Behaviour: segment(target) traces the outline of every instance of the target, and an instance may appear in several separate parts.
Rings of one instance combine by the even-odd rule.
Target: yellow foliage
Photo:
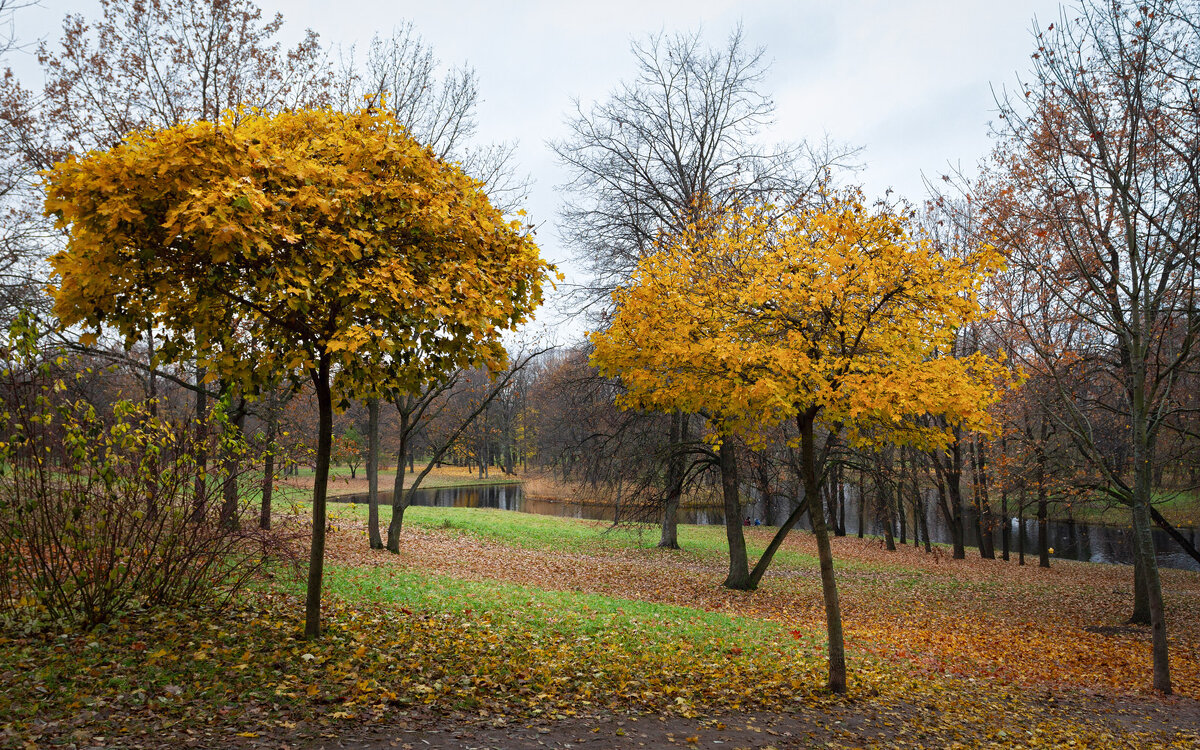
[[[913,418],[932,414],[969,429],[988,429],[986,407],[996,399],[995,382],[1005,376],[999,362],[980,354],[960,359],[949,355],[957,331],[982,315],[975,292],[983,277],[998,268],[1001,256],[988,246],[965,258],[946,258],[910,232],[905,218],[891,211],[866,209],[857,194],[827,196],[821,205],[780,212],[764,204],[714,212],[641,261],[630,284],[614,294],[617,310],[607,331],[592,334],[593,361],[607,376],[619,376],[627,389],[621,401],[627,407],[707,413],[723,422],[723,428],[751,436],[761,424],[775,424],[813,409],[827,426],[845,428],[851,441],[895,440],[926,445],[945,443],[947,431],[918,426]]]
[[[152,322],[169,337],[160,350],[165,359],[199,356],[202,365],[245,387],[282,374],[315,373],[323,364],[338,375],[344,395],[388,388],[411,390],[448,369],[485,364],[498,368],[504,357],[498,334],[519,324],[539,305],[548,271],[529,232],[517,222],[509,222],[490,204],[479,183],[408,136],[390,112],[376,109],[345,113],[324,109],[277,114],[239,113],[217,122],[186,123],[164,131],[134,133],[113,149],[68,158],[46,174],[46,209],[70,235],[67,248],[53,256],[55,311],[65,325],[113,326],[132,341]]]

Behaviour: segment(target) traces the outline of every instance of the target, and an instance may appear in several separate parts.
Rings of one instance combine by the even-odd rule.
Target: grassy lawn
[[[1068,507],[1058,504],[1050,505],[1051,520],[1064,521],[1072,517],[1075,521],[1105,524],[1128,527],[1131,523],[1129,507],[1111,502],[1078,503]],[[1154,506],[1172,525],[1190,527],[1200,526],[1200,496],[1190,491],[1155,491],[1153,498]],[[1036,512],[1036,507],[1026,512],[1027,516]]]
[[[405,511],[404,522],[421,528],[471,536],[505,545],[552,552],[590,553],[621,550],[656,550],[660,532],[658,528],[644,525],[614,527],[605,522],[574,519],[486,508],[450,508],[413,506]],[[696,556],[710,562],[728,560],[724,526],[682,525],[678,529],[680,544],[687,550],[684,554]],[[816,556],[782,547],[773,559],[772,565],[795,568],[816,566]],[[752,565],[765,549],[774,528],[759,527],[747,534],[747,550]],[[333,505],[329,512],[335,518],[365,522],[369,510],[365,504]],[[380,506],[381,525],[386,525],[391,517],[391,507]],[[295,506],[304,514],[311,514],[311,504],[299,502]],[[842,564],[856,565],[855,561],[838,561]]]

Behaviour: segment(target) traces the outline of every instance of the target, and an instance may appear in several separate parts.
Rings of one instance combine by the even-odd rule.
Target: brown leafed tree
[[[1166,623],[1151,528],[1155,454],[1172,409],[1171,393],[1195,359],[1200,329],[1197,288],[1200,265],[1200,177],[1200,34],[1195,3],[1160,0],[1143,3],[1082,1],[1053,24],[1038,29],[1030,76],[1012,96],[1002,98],[1003,125],[989,197],[995,235],[1027,282],[1046,295],[1044,309],[1015,310],[1015,321],[1051,317],[1056,330],[1072,332],[1046,341],[1032,327],[1012,353],[1054,386],[1056,408],[1051,412],[1078,450],[1105,479],[1104,490],[1131,509],[1137,563],[1149,599],[1153,639],[1153,685],[1162,692],[1171,692]],[[1099,410],[1121,415],[1129,454],[1117,461],[1092,421]]]

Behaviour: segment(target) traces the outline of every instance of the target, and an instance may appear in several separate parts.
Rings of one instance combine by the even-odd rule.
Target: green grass
[[[658,550],[659,528],[640,526],[613,528],[602,522],[485,508],[465,508],[412,506],[405,511],[404,522],[417,527],[458,533],[517,548],[575,553],[632,550],[653,554],[676,554]],[[683,555],[691,555],[707,561],[727,559],[728,549],[724,527],[681,524],[677,528]],[[819,566],[816,556],[783,547],[776,552],[770,569],[786,568],[814,570]],[[368,518],[368,507],[362,504],[334,504],[330,506],[330,518]],[[893,566],[837,559],[834,564],[840,569],[892,570]],[[760,557],[767,544],[747,534],[747,548],[751,566]],[[390,506],[380,505],[381,526],[390,522]],[[290,503],[305,515],[311,512],[309,502]],[[792,534],[805,534],[804,530],[793,530]],[[765,531],[774,532],[772,527],[764,527]]]
[[[682,641],[693,643],[698,653],[738,646],[752,656],[756,651],[778,653],[781,648],[797,649],[796,638],[777,623],[690,608],[600,595],[546,590],[512,583],[468,581],[434,574],[400,571],[386,567],[332,566],[326,570],[327,591],[348,600],[384,603],[414,610],[467,616],[487,614],[492,621],[547,638],[593,638],[620,647],[652,650]],[[819,642],[815,634],[806,634],[799,648],[815,648]]]
[[[1060,503],[1052,503],[1049,507],[1049,517],[1051,521],[1061,522],[1072,519],[1078,522],[1097,523],[1128,527],[1131,523],[1129,508],[1114,501],[1097,500],[1093,502],[1078,502],[1068,507]],[[1200,495],[1190,491],[1168,491],[1160,490],[1153,493],[1152,500],[1156,509],[1172,524],[1182,526],[1190,526],[1200,524]],[[1026,518],[1036,515],[1036,505],[1026,509]]]

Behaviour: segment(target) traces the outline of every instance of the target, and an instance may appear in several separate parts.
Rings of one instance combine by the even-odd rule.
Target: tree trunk
[[[829,536],[824,517],[819,506],[819,478],[813,429],[817,409],[811,408],[797,416],[801,439],[801,464],[806,498],[809,504],[810,517],[817,543],[827,627],[828,649],[828,689],[834,693],[845,693],[847,688],[847,677],[841,616]]]
[[[775,554],[788,534],[809,507],[807,500],[798,503],[776,533],[751,572],[749,589],[756,589],[769,566]]]
[[[1195,561],[1200,562],[1200,551],[1172,525],[1151,505],[1149,509],[1152,520],[1165,532]]]
[[[194,417],[196,421],[197,437],[197,445],[196,456],[197,472],[194,484],[194,497],[192,519],[195,523],[201,521],[205,511],[206,486],[207,450],[207,395],[203,385],[205,370],[197,362],[195,370],[196,386],[194,410]]]
[[[1155,689],[1165,694],[1172,693],[1167,635],[1164,605],[1151,525],[1151,513],[1153,441],[1144,420],[1145,406],[1140,397],[1142,393],[1140,389],[1134,392],[1133,417],[1133,454],[1134,474],[1132,508],[1134,551],[1139,561],[1150,610],[1152,642],[1153,684]]]
[[[328,355],[322,353],[319,358],[317,371],[312,374],[318,402],[318,435],[312,506],[313,510],[312,539],[306,597],[306,613],[305,636],[311,639],[321,635],[321,597],[327,516],[326,511],[326,501],[332,438],[332,401],[330,389],[330,368]]]
[[[395,477],[392,498],[392,516],[388,527],[387,550],[393,553],[399,553],[399,540],[402,529],[403,517],[407,504],[404,488],[404,474],[403,467],[409,433],[409,415],[401,411],[400,415],[400,444],[397,454],[397,469]]]
[[[857,491],[858,509],[858,523],[857,536],[860,540],[864,538],[865,514],[865,486],[864,473],[860,469],[858,477]]]
[[[961,443],[957,440],[951,448],[951,460],[946,483],[949,500],[951,504],[951,513],[953,524],[952,530],[954,537],[953,559],[965,559],[965,533],[963,513],[963,500],[961,492],[961,478],[962,468]]]
[[[736,451],[732,436],[723,434],[719,454],[726,528],[729,547],[729,573],[722,585],[727,588],[739,590],[750,590],[750,579],[739,497],[739,486],[737,472]]]
[[[1018,508],[1018,536],[1017,540],[1019,564],[1021,566],[1025,566],[1025,537],[1024,514],[1026,503],[1026,499],[1024,490],[1022,490],[1020,496]]]
[[[238,524],[238,509],[240,498],[239,488],[237,483],[239,468],[239,461],[235,451],[227,447],[222,458],[223,477],[222,486],[222,496],[223,500],[220,517],[222,525],[228,528],[235,528]],[[227,429],[233,430],[240,436],[245,420],[245,410],[242,406],[232,411],[232,418]]]
[[[965,546],[961,510],[961,497],[949,491],[949,483],[939,474],[936,480],[939,505],[952,537],[953,550],[952,555],[954,559],[965,559]]]
[[[657,547],[669,549],[679,549],[677,527],[682,488],[682,458],[678,453],[679,444],[683,441],[686,430],[686,418],[681,412],[675,412],[672,416],[669,432],[670,451],[667,468],[667,493],[663,516],[660,540]]]
[[[839,463],[835,471],[836,480],[838,491],[839,515],[839,523],[835,533],[838,536],[846,536],[847,532],[846,521],[846,500],[845,485],[843,481],[843,466]]]
[[[1138,499],[1136,489],[1133,511],[1133,520],[1135,544],[1135,552],[1141,563],[1143,580],[1150,606],[1153,662],[1153,687],[1164,694],[1172,693],[1165,614],[1160,581],[1150,525],[1151,521],[1148,502],[1149,488],[1147,480],[1146,493]]]
[[[931,541],[925,505],[917,480],[914,475],[913,483],[916,499],[917,517],[924,543],[924,548],[926,553],[932,553]]]
[[[1134,549],[1134,601],[1132,614],[1128,622],[1131,624],[1152,625],[1148,592],[1145,584],[1146,580],[1141,565],[1141,559]]]
[[[1004,561],[1010,561],[1011,531],[1011,520],[1009,513],[1007,491],[1007,482],[1001,483],[1001,516],[1003,525],[1001,530],[1002,546],[1002,556]],[[1000,454],[1003,460],[1007,458],[1007,448],[1006,441],[1002,436],[1000,444]]]
[[[993,521],[988,494],[987,467],[985,448],[978,439],[972,442],[974,487],[974,499],[979,529],[979,551],[982,559],[995,559],[995,555],[993,535]]]
[[[881,454],[880,459],[880,472],[876,479],[876,509],[884,529],[885,546],[888,551],[896,551],[896,546],[893,531],[895,521],[891,495],[891,484],[886,475],[890,462],[890,455],[886,460]]]
[[[1002,558],[1005,562],[1010,560],[1011,526],[1011,519],[1009,516],[1007,492],[1006,489],[1001,489],[1001,511],[1002,525],[1001,530]]]
[[[261,491],[260,528],[266,530],[271,529],[271,519],[273,495],[273,489],[275,478],[275,442],[278,425],[278,416],[274,409],[274,401],[272,401],[267,420],[265,465]]]
[[[366,461],[366,468],[368,483],[368,525],[369,545],[371,549],[380,549],[384,547],[380,532],[378,500],[379,470],[379,402],[377,398],[367,400],[368,422],[368,453]],[[403,462],[398,460],[397,473],[403,473]]]
[[[1048,498],[1045,483],[1045,460],[1044,455],[1040,450],[1036,452],[1036,465],[1035,476],[1037,484],[1037,514],[1038,536],[1039,567],[1050,568],[1048,530]]]

